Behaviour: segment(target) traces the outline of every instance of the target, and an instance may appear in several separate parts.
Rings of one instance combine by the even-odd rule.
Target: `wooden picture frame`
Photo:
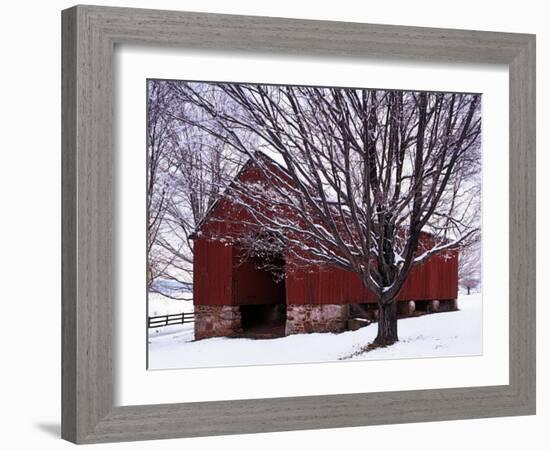
[[[535,40],[534,35],[397,26],[89,6],[76,6],[62,12],[62,207],[62,438],[78,443],[87,443],[264,432],[535,414]],[[113,164],[116,150],[113,141],[113,54],[116,43],[146,44],[201,49],[260,51],[269,54],[304,54],[328,57],[378,57],[424,61],[505,64],[509,67],[510,105],[510,174],[509,385],[495,386],[224,401],[114,407],[113,324],[115,263],[113,258],[115,201]]]

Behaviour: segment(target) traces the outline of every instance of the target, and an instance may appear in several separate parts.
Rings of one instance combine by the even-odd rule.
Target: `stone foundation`
[[[234,336],[242,332],[240,311],[238,306],[225,306],[195,305],[194,312],[195,316],[194,331],[196,340],[213,337],[219,337]]]
[[[341,332],[347,330],[348,309],[348,305],[336,305],[332,304],[322,305],[315,305],[307,304],[305,305],[287,305],[286,335],[302,333],[325,332]]]
[[[409,301],[398,301],[397,304],[397,311],[399,315],[408,316],[413,314],[416,309],[416,305],[415,301],[411,300]]]
[[[447,312],[454,311],[458,309],[457,299],[447,299],[445,300],[424,300],[416,302],[417,310],[427,313]]]
[[[353,309],[354,305],[339,305],[335,304],[315,305],[310,304],[302,305],[291,304],[286,306],[286,318],[285,335],[304,333],[325,332],[342,332],[348,329],[348,320],[350,316],[350,309]],[[240,310],[239,306],[215,306],[195,305],[195,340],[213,337],[229,337],[236,336],[243,332]],[[453,311],[458,309],[457,300],[408,301],[398,302],[398,315],[403,316],[410,316],[417,310],[429,313]],[[360,316],[371,321],[378,321],[378,309],[372,308],[361,310]],[[349,326],[349,329],[357,329],[364,325],[362,323]],[[282,311],[274,307],[272,313],[280,315]]]

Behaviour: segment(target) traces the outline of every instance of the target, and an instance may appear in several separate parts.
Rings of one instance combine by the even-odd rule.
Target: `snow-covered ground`
[[[356,331],[350,331],[338,334],[328,333],[318,333],[294,335],[275,339],[215,338],[193,341],[193,324],[172,326],[149,331],[149,369],[163,369],[297,363],[333,361],[337,360],[390,359],[477,355],[482,354],[482,309],[481,294],[461,295],[458,302],[460,311],[440,313],[398,320],[399,342],[389,347],[363,352],[362,349],[375,338],[377,330],[375,323]],[[150,305],[150,316],[152,311],[163,311],[160,299],[157,305]],[[185,308],[193,307],[189,302],[182,302]],[[181,312],[185,310],[181,309],[169,312]]]
[[[162,294],[150,293],[148,295],[148,316],[153,316],[182,313],[183,312],[193,312],[193,302],[190,300],[174,300],[161,295]]]
[[[193,302],[184,300],[174,300],[155,293],[148,293],[148,316],[150,317],[171,314],[176,314],[184,312],[193,312]],[[163,336],[171,335],[175,333],[179,334],[180,338],[186,336],[185,342],[193,340],[194,336],[193,323],[188,324],[168,326],[169,327],[153,328],[148,330],[149,342],[157,342],[157,339]],[[151,350],[152,346],[150,343],[149,348],[149,358],[152,355]]]

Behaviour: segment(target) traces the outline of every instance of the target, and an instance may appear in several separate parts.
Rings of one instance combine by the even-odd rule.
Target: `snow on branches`
[[[395,297],[413,266],[435,254],[457,248],[476,240],[479,232],[480,148],[481,119],[479,95],[469,94],[385,91],[354,89],[230,84],[174,83],[171,87],[176,98],[200,111],[200,120],[187,116],[176,116],[178,120],[218,140],[237,154],[244,155],[265,173],[264,182],[255,184],[234,182],[225,195],[232,195],[233,203],[249,209],[249,220],[258,224],[289,250],[296,249],[293,259],[297,261],[333,264],[359,274],[366,286],[389,302]],[[422,232],[431,233],[430,246],[420,242]]]

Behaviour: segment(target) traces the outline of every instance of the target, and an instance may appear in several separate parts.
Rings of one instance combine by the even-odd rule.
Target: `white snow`
[[[170,314],[175,314],[185,312],[193,312],[193,304],[192,300],[176,300],[168,298],[160,294],[154,293],[148,293],[148,313],[149,317]]]
[[[157,333],[149,332],[149,369],[164,369],[299,363],[332,361],[339,360],[390,359],[477,355],[482,354],[482,310],[481,294],[459,295],[459,311],[440,313],[398,320],[399,342],[389,347],[364,352],[361,350],[375,338],[377,330],[376,322],[356,331],[350,331],[338,334],[326,333],[299,334],[275,339],[215,338],[193,341],[193,324],[161,328]]]

